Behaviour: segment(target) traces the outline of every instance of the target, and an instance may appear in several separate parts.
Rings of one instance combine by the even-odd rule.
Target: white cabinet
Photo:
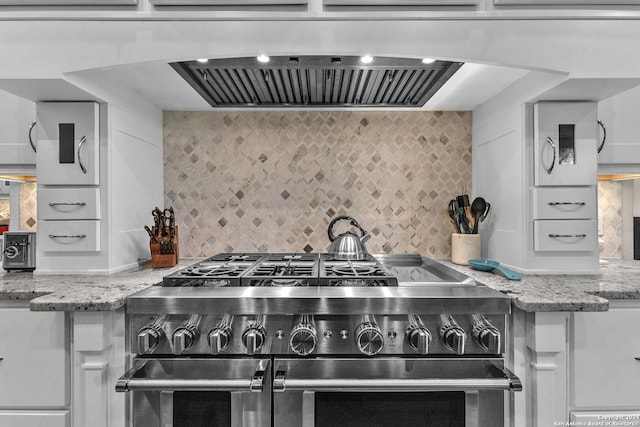
[[[92,102],[39,102],[37,106],[37,171],[39,183],[43,185],[99,185],[99,104]]]
[[[624,169],[620,172],[637,172],[640,161],[640,120],[638,120],[637,113],[640,109],[640,86],[599,102],[598,107],[598,117],[606,127],[606,140],[598,156],[598,164],[603,165],[636,165],[635,169]]]
[[[72,5],[85,6],[123,5],[133,5],[137,4],[138,0],[0,0],[0,5],[33,6],[68,6]]]
[[[0,308],[0,384],[0,425],[4,427],[70,427],[70,387],[69,324],[67,314],[59,312],[32,312],[26,307],[12,305]]]
[[[597,150],[597,104],[592,102],[542,102],[534,105],[534,186],[588,186],[597,184],[597,162],[596,158]]]
[[[533,163],[534,183],[532,191],[533,247],[534,252],[549,252],[561,254],[580,252],[591,253],[597,249],[597,183],[596,142],[598,125],[597,120],[597,104],[592,102],[542,102],[534,105]]]
[[[31,169],[36,162],[36,155],[29,141],[29,130],[31,123],[35,120],[36,112],[35,103],[1,90],[0,91],[0,165],[9,165],[12,169],[18,165],[22,165],[18,169],[22,170],[26,164]]]
[[[67,350],[68,340],[68,330],[65,313],[55,312],[32,312],[27,308],[0,308],[0,355],[3,359],[0,363],[0,408],[62,407],[69,405],[69,362]]]
[[[570,341],[570,373],[571,405],[577,411],[589,409],[596,410],[632,410],[640,413],[640,359],[640,322],[640,308],[620,308],[612,307],[609,312],[591,313],[574,313],[572,321],[572,335]],[[639,419],[635,425],[640,425]]]
[[[59,411],[49,410],[45,411],[39,410],[28,410],[14,411],[0,411],[0,425],[4,427],[68,427],[70,424],[70,411],[66,410],[57,410]]]
[[[585,6],[594,5],[611,6],[611,4],[620,5],[635,5],[640,4],[640,0],[617,0],[613,1],[609,0],[493,0],[493,3],[500,6],[505,5],[512,6],[516,5],[521,6],[543,6],[549,8],[553,6]]]
[[[40,252],[100,252],[100,220],[101,216],[99,180],[99,104],[92,102],[42,102],[37,104],[38,120],[38,155],[37,170],[39,186],[38,197],[38,247]]]

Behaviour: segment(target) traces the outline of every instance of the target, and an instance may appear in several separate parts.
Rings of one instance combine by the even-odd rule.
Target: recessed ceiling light
[[[208,61],[208,59],[206,58],[201,58],[197,59],[197,62],[202,63],[207,63]]]
[[[428,58],[423,58],[422,61],[423,64],[430,64],[435,62],[436,60],[432,58],[426,57]]]
[[[368,64],[372,62],[374,58],[373,57],[369,55],[365,55],[360,58],[361,63],[366,64]]]
[[[257,55],[257,60],[262,63],[268,63],[270,60],[269,56],[265,55],[266,54],[262,54],[258,56]]]

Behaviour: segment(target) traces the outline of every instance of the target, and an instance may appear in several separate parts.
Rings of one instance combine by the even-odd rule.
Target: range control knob
[[[474,314],[472,317],[473,321],[473,327],[472,334],[482,348],[486,351],[492,354],[500,354],[501,350],[501,335],[499,330],[494,326],[482,315],[478,314]]]
[[[466,334],[465,332],[450,315],[440,315],[441,321],[440,335],[446,347],[458,355],[463,355],[466,342]]]
[[[315,350],[317,343],[317,333],[314,325],[312,316],[302,315],[290,332],[290,338],[289,342],[291,350],[297,355],[304,356],[311,354]]]
[[[373,316],[365,316],[365,320],[356,328],[355,335],[356,344],[360,352],[368,356],[372,356],[378,354],[384,348],[384,340],[383,335]]]
[[[200,323],[201,315],[191,315],[187,321],[177,328],[172,334],[173,352],[174,355],[181,355],[192,347],[198,340],[200,336],[200,332],[197,325]]]
[[[255,354],[260,351],[265,342],[266,335],[266,331],[260,322],[255,322],[248,326],[243,332],[242,337],[242,341],[247,351],[247,355],[251,356]]]
[[[166,320],[166,315],[160,315],[155,318],[153,322],[143,327],[138,331],[137,340],[137,350],[138,354],[145,354],[153,352],[165,337],[162,329]]]
[[[424,325],[419,316],[411,314],[409,316],[409,325],[405,333],[405,336],[410,347],[419,353],[424,355],[428,354],[429,347],[432,337],[431,333]]]
[[[234,317],[230,315],[224,315],[218,322],[214,328],[210,331],[207,337],[208,342],[211,354],[217,355],[224,351],[228,347],[232,340],[233,332],[231,325]]]

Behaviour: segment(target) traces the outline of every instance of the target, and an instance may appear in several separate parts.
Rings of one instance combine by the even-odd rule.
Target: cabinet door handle
[[[601,120],[598,120],[597,122],[600,127],[602,128],[603,132],[603,137],[600,145],[597,149],[597,153],[600,153],[604,147],[606,138],[606,128],[604,124]]]
[[[35,153],[36,151],[37,153],[37,148],[32,138],[32,132],[37,123],[36,121],[33,121],[30,126],[29,129],[28,133],[28,137],[31,147]]]
[[[548,237],[553,238],[584,238],[588,235],[584,234],[548,234]]]
[[[635,359],[636,360],[640,361],[640,356],[636,356]]]
[[[81,150],[83,146],[86,142],[86,136],[82,136],[79,143],[77,153],[79,166],[84,174],[87,174],[87,170],[83,163],[82,164]]]
[[[552,172],[555,164],[556,158],[556,146],[552,138],[547,136],[546,141],[552,148],[553,156],[553,158],[551,164],[546,170],[547,174],[551,175]]]
[[[48,237],[53,239],[56,238],[76,238],[80,239],[82,238],[86,238],[86,234],[72,235],[59,235],[49,234]]]
[[[57,206],[84,206],[87,204],[84,202],[51,202],[47,204],[52,207]]]
[[[548,202],[549,207],[550,206],[569,205],[574,205],[583,206],[587,204],[584,202]]]

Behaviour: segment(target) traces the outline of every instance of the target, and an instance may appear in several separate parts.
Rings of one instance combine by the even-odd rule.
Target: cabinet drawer
[[[38,246],[45,252],[96,252],[100,250],[100,220],[74,221],[46,221],[38,220]]]
[[[0,411],[0,425],[4,427],[68,427],[70,424],[70,416],[69,411],[28,411]]]
[[[546,187],[533,189],[533,199],[534,219],[593,219],[597,216],[596,193],[596,187]]]
[[[100,219],[100,193],[98,188],[40,188],[38,192],[38,218],[45,220],[74,219],[78,220],[87,219]]]
[[[69,363],[67,350],[68,342],[68,326],[64,312],[32,312],[27,308],[2,308],[0,312],[0,355],[3,359],[0,364],[0,408],[14,409],[32,407],[63,407],[69,404]],[[5,419],[0,417],[0,426],[17,425],[23,426],[32,424],[14,424],[1,422]]]
[[[536,220],[534,223],[534,251],[554,251],[561,252],[584,251],[597,251],[597,220]]]

